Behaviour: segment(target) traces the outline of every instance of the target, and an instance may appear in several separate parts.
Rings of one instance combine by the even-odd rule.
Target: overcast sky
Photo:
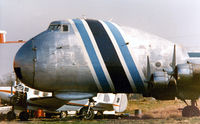
[[[46,29],[50,22],[54,20],[62,20],[70,18],[77,18],[85,16],[89,18],[108,20],[112,19],[112,21],[122,26],[127,26],[139,29],[144,31],[149,32],[162,37],[171,41],[179,43],[186,47],[190,49],[195,47],[200,50],[200,0],[0,0],[0,30],[7,30],[7,40],[27,40]]]

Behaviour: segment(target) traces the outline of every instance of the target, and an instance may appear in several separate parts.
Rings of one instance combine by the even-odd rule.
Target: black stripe
[[[103,26],[99,21],[93,20],[86,20],[92,32],[97,44],[104,61],[114,85],[115,89],[116,92],[121,93],[129,93],[133,92],[128,79],[123,68],[121,63],[119,59],[116,51],[113,45],[109,36]]]

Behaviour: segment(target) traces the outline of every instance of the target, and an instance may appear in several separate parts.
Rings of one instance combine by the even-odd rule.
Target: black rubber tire
[[[7,114],[7,119],[8,121],[12,121],[12,120],[16,119],[16,115],[14,111],[9,111]]]
[[[29,117],[29,113],[25,111],[21,111],[23,112],[20,112],[19,117],[21,121],[28,121]]]
[[[198,108],[195,106],[188,106],[184,107],[184,109],[182,111],[182,115],[183,117],[187,117],[200,116],[200,112]]]
[[[94,111],[91,107],[88,115],[87,113],[88,109],[88,107],[83,107],[82,109],[81,107],[80,113],[79,113],[82,118],[82,119],[87,120],[92,120],[94,117],[95,116]]]
[[[68,113],[67,111],[62,111],[60,114],[60,118],[62,119],[67,117]]]

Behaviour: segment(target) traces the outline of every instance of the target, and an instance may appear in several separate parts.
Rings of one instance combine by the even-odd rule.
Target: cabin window
[[[38,90],[34,90],[34,95],[39,95],[39,91]]]
[[[43,92],[43,96],[46,97],[48,96],[48,93],[47,92]]]
[[[109,95],[105,94],[104,97],[104,102],[109,102],[110,100]]]
[[[29,90],[29,88],[25,87],[25,92],[28,92]]]
[[[119,103],[120,99],[121,98],[117,98],[117,101],[115,102]]]
[[[63,25],[63,31],[68,31],[69,29],[68,30],[68,25]]]

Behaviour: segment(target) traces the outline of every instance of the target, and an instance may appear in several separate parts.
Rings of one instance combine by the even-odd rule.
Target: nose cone
[[[34,60],[33,58],[34,52],[32,48],[32,40],[31,40],[27,42],[26,42],[18,51],[15,57],[14,65],[14,69],[17,76],[21,81],[22,82],[27,85],[31,87],[33,86],[34,78],[33,79],[34,71],[33,60]]]

